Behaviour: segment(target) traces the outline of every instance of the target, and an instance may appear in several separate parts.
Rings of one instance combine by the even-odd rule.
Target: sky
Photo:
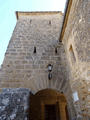
[[[64,12],[64,11],[66,0],[0,0],[0,65],[2,64],[4,57],[4,55],[6,51],[9,41],[12,35],[12,33],[16,24],[17,20],[16,21],[15,11],[60,11]]]

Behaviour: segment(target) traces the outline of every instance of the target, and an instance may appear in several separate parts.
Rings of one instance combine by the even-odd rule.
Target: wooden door
[[[45,114],[44,117],[45,115],[45,120],[60,120],[59,113],[58,107],[59,108],[58,104],[47,104],[49,105],[45,105],[44,109],[45,108],[44,112],[45,110]]]
[[[50,105],[45,105],[45,120],[56,120],[56,105],[52,105],[54,104]]]

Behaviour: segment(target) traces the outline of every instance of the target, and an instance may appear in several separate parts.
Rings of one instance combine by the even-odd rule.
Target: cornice
[[[59,14],[60,13],[63,17],[63,13],[60,11],[40,11],[36,12],[38,11],[28,12],[20,11],[16,11],[16,16],[17,20],[18,20],[20,16],[27,16],[31,15],[29,16],[34,15],[48,15]]]

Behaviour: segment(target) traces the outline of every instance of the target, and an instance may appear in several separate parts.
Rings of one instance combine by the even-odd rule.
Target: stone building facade
[[[77,119],[88,120],[90,119],[90,51],[89,22],[89,0],[69,0],[67,4],[65,15],[60,12],[16,12],[17,19],[17,23],[7,49],[0,73],[0,90],[2,91],[3,88],[11,88],[9,92],[11,96],[13,89],[18,88],[23,88],[21,89],[28,88],[34,94],[41,90],[46,89],[53,89],[62,93],[65,95],[67,102],[69,118],[71,120],[77,117]],[[48,69],[49,64],[53,65],[52,72],[52,78],[53,79],[49,80],[48,75],[49,74]],[[16,112],[16,116],[11,119],[19,120],[17,113]],[[6,118],[10,119],[10,115],[6,115],[8,113],[4,113],[6,116]],[[0,112],[2,116],[1,120],[4,120],[3,113],[4,112]],[[4,100],[3,96],[0,103]],[[25,116],[21,119],[26,119]],[[19,93],[24,93],[24,90],[23,91]],[[30,92],[26,90],[28,94]],[[2,107],[4,105],[1,105],[1,109]],[[18,90],[17,91],[18,94]],[[6,95],[6,91],[5,92]]]
[[[79,101],[75,103],[76,108],[78,109],[77,106],[80,106],[80,113],[84,115],[82,116],[89,116],[90,119],[90,18],[89,20],[90,15],[90,11],[89,7],[90,5],[90,1],[88,0],[70,0],[69,5],[69,7],[66,14],[66,18],[64,22],[64,27],[61,34],[61,38],[63,43],[64,44],[67,57],[68,62],[71,70],[70,69],[71,73],[70,83],[73,94],[75,92],[77,92],[79,97]],[[84,119],[86,119],[85,117]]]
[[[17,19],[18,17],[17,23],[12,36],[6,52],[5,57],[0,74],[1,83],[0,85],[1,89],[4,88],[20,88],[18,87],[25,88],[29,88],[34,94],[39,91],[43,89],[49,88],[54,89],[61,92],[63,91],[67,97],[67,99],[70,109],[71,109],[70,116],[73,117],[75,113],[74,110],[72,102],[73,102],[72,97],[71,90],[69,86],[69,70],[68,70],[66,57],[64,47],[62,43],[59,43],[59,36],[62,24],[63,18],[63,16],[61,12],[24,12],[17,12]],[[52,75],[52,79],[50,81],[48,78],[48,66],[49,64],[53,65]],[[36,53],[34,53],[34,49],[36,49]],[[57,53],[56,51],[57,48]]]

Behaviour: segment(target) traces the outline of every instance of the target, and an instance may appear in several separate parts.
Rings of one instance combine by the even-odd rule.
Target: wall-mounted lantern
[[[48,67],[48,72],[51,72],[52,71],[53,65],[49,64]]]
[[[51,80],[52,78],[52,72],[51,74],[53,66],[54,65],[49,64],[48,66],[48,70],[49,74],[48,75],[48,79]]]

